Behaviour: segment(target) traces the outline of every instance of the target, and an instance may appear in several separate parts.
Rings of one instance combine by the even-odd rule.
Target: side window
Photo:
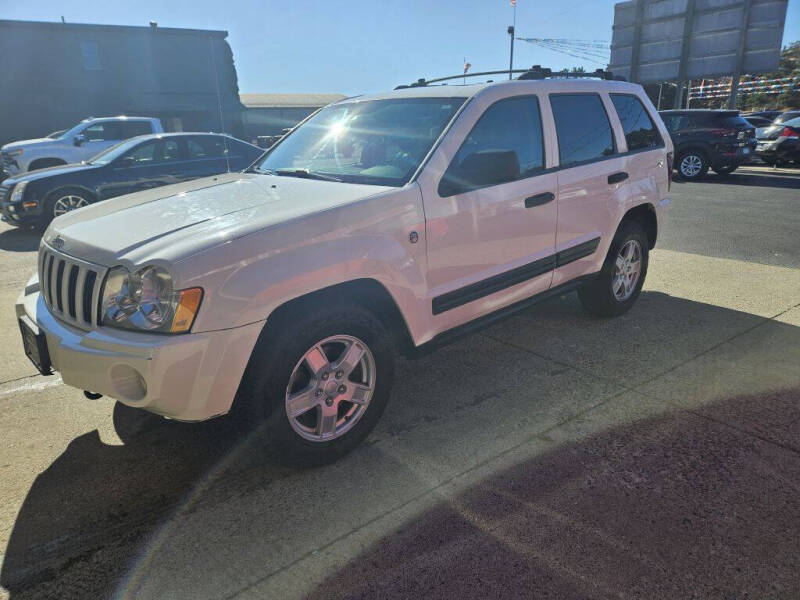
[[[193,137],[188,139],[188,155],[190,159],[219,158],[226,156],[226,150],[224,142],[222,138],[211,136]]]
[[[498,101],[485,111],[460,147],[440,183],[439,194],[445,196],[526,178],[544,168],[543,134],[538,99],[534,96],[521,96]]]
[[[613,155],[615,148],[610,123],[600,96],[591,92],[581,94],[555,94],[550,96],[550,100],[556,127],[559,150],[560,163],[562,167],[591,160],[600,159]]]
[[[103,141],[111,139],[108,135],[110,132],[106,130],[106,123],[96,123],[85,128],[81,133],[86,137],[87,141]]]
[[[146,166],[153,165],[180,160],[180,153],[178,141],[174,139],[168,139],[164,140],[157,139],[144,142],[126,154],[123,160],[127,166]]]
[[[142,135],[146,135],[152,133],[152,128],[149,122],[143,121],[124,121],[116,123],[118,130],[117,135],[120,137],[117,139],[126,139]]]
[[[139,166],[152,164],[155,162],[157,153],[157,147],[162,142],[159,140],[153,140],[141,144],[126,154],[124,159],[133,166]]]
[[[630,151],[661,147],[663,142],[657,129],[646,108],[636,96],[624,94],[611,94],[610,96],[618,115],[623,128],[628,149]]]

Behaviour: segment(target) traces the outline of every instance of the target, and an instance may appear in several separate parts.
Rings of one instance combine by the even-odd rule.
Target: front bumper
[[[65,384],[111,397],[127,405],[140,408],[178,420],[199,421],[227,413],[230,409],[249,358],[263,326],[261,322],[227,330],[179,335],[159,335],[104,328],[86,331],[69,326],[58,320],[50,313],[38,290],[38,279],[34,276],[16,302],[17,317],[26,316],[44,332],[53,369],[59,372]]]

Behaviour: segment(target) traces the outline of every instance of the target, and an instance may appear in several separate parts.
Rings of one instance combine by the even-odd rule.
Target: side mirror
[[[86,136],[82,134],[81,134],[74,136],[73,142],[74,146],[82,146],[87,140]]]
[[[441,182],[439,186],[439,195],[444,197],[461,193],[472,190],[508,182],[518,179],[520,172],[519,160],[516,151],[507,150],[486,150],[470,154],[458,165],[451,165]]]

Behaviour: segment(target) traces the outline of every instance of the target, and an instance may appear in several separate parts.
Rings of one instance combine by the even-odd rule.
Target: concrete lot
[[[54,377],[37,377],[21,350],[12,302],[35,266],[36,236],[0,225],[0,342],[6,353],[0,367],[0,597],[21,598],[376,598],[800,598],[800,193],[800,172],[746,167],[725,180],[711,175],[704,182],[674,185],[670,220],[660,237],[641,298],[629,315],[609,321],[590,319],[572,295],[558,298],[415,362],[400,361],[395,391],[383,420],[361,448],[335,465],[310,471],[287,471],[259,453],[252,440],[237,439],[224,419],[196,426],[157,421],[103,399],[92,403]]]

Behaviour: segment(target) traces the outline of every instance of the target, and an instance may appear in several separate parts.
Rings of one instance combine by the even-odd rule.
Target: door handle
[[[549,203],[555,199],[555,195],[550,192],[543,193],[532,196],[525,199],[525,208],[529,208],[543,205]]]
[[[613,184],[621,182],[627,179],[629,176],[627,172],[618,172],[608,176],[608,183]]]

